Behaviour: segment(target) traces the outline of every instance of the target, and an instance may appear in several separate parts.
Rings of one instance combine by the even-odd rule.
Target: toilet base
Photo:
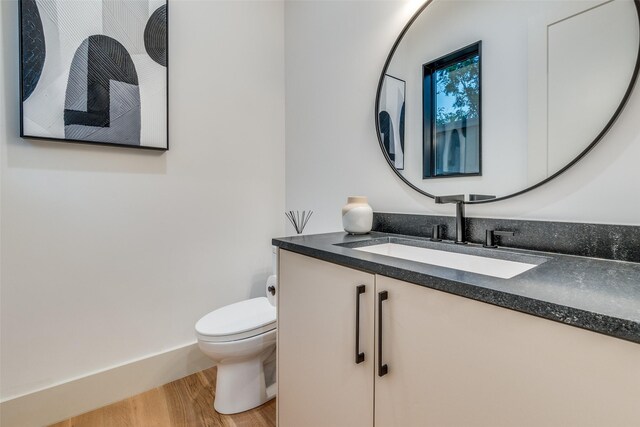
[[[274,398],[276,394],[276,386],[274,381],[268,384],[270,374],[265,375],[265,364],[268,368],[271,363],[275,368],[275,347],[271,347],[258,356],[231,363],[220,362],[217,366],[217,376],[214,409],[221,414],[232,414],[246,411],[261,405]]]

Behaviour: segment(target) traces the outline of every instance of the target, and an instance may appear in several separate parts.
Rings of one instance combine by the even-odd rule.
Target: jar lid
[[[368,203],[368,200],[366,196],[349,196],[347,202],[348,204],[357,203],[364,203],[364,204]]]

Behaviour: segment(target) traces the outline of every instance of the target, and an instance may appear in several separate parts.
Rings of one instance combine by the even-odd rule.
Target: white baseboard
[[[72,417],[157,387],[213,366],[213,362],[198,349],[197,343],[194,343],[77,379],[0,403],[0,427],[40,427]]]

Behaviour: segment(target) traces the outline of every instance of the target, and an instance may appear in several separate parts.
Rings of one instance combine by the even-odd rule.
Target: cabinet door
[[[373,376],[374,356],[373,352],[374,330],[373,326],[374,310],[374,275],[329,263],[280,249],[279,255],[278,332],[277,352],[278,356],[278,426],[283,427],[360,427],[371,427],[373,423]],[[364,360],[356,364],[356,300],[360,300],[360,322],[359,350],[364,353]],[[364,293],[357,295],[357,287],[364,284]]]
[[[382,361],[388,365],[388,373],[382,377],[376,376],[375,393],[375,427],[450,426],[564,426],[610,426],[623,427],[640,425],[640,345],[446,293],[376,275],[377,292],[387,291],[388,299],[382,303]]]

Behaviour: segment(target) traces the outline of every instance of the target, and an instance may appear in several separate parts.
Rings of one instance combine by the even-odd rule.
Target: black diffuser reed
[[[298,234],[302,234],[303,231],[314,211],[289,211],[284,213],[295,229]]]

